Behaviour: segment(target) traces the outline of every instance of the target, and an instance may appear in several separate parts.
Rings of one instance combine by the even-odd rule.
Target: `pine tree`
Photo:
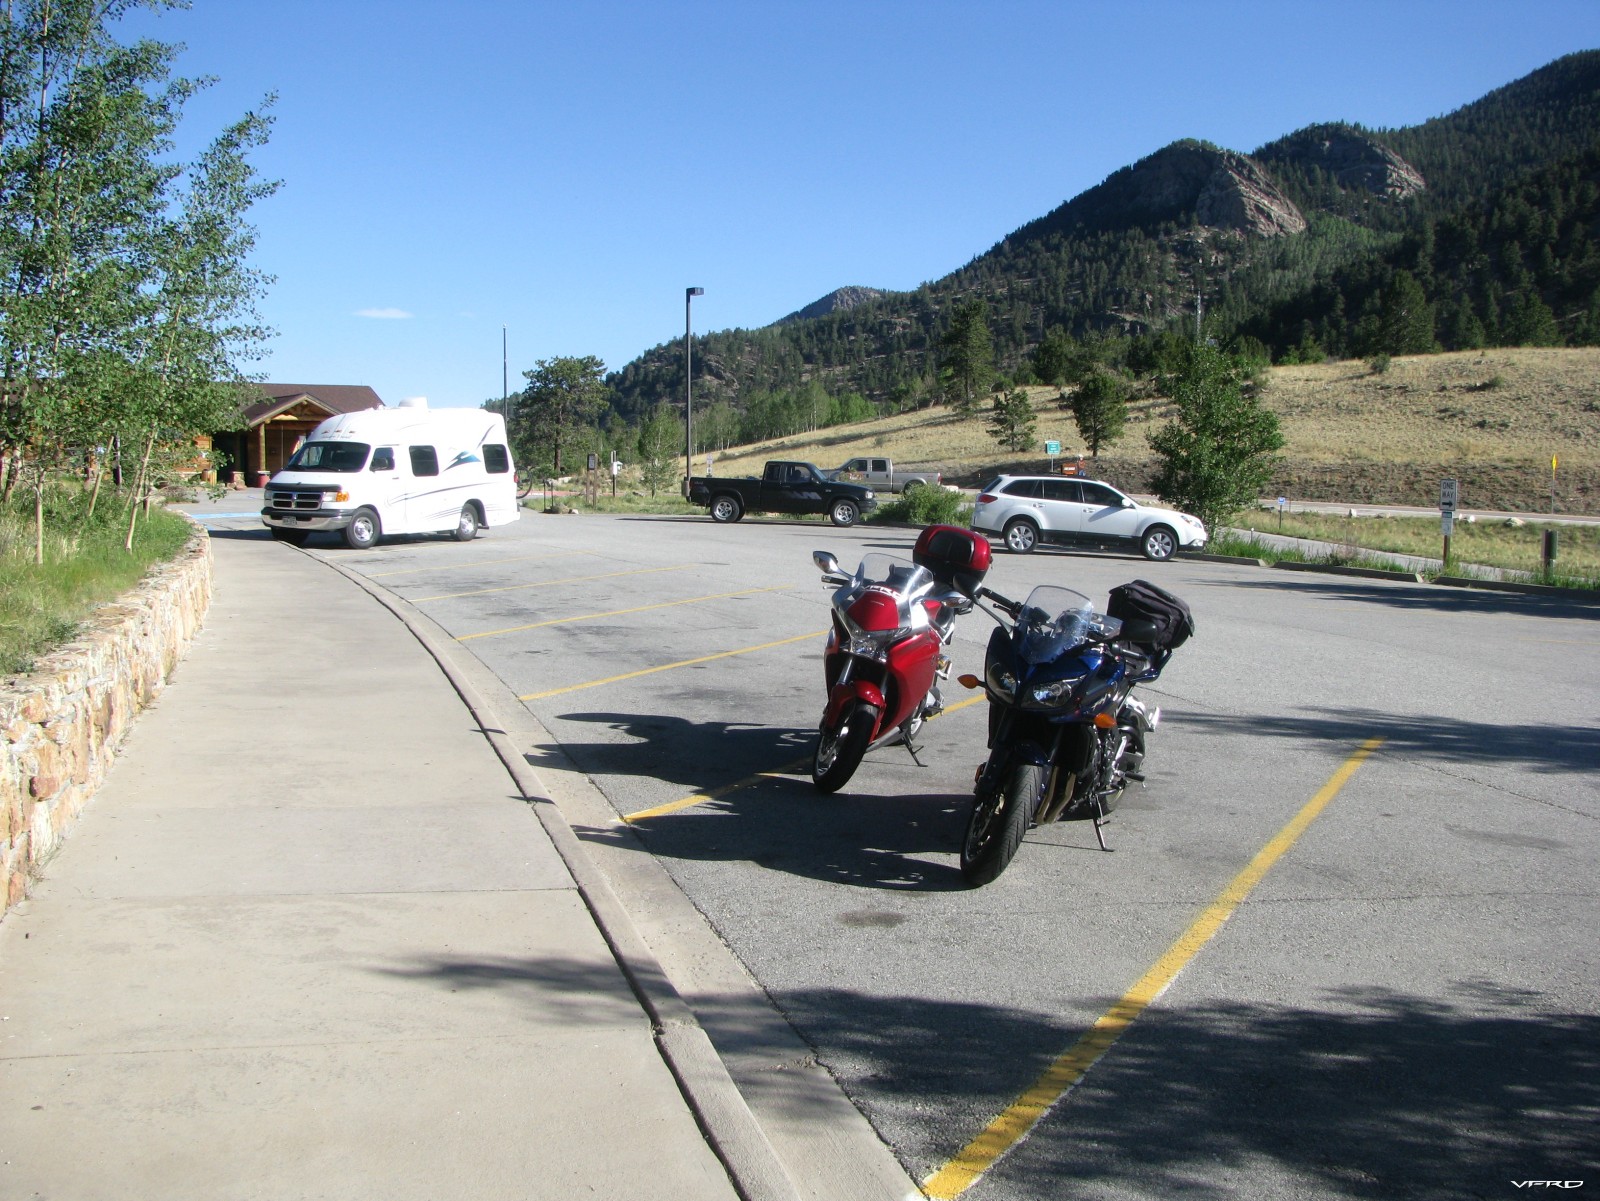
[[[1079,385],[1070,402],[1076,426],[1093,458],[1097,460],[1100,447],[1116,442],[1124,430],[1131,389],[1125,377],[1107,370],[1096,370],[1089,373]]]
[[[1016,388],[1005,394],[994,396],[993,410],[988,420],[990,434],[1006,448],[1015,451],[1024,451],[1034,444],[1036,416],[1025,388]]]
[[[989,388],[993,375],[993,340],[987,323],[988,307],[982,300],[975,299],[962,302],[956,306],[949,329],[940,342],[941,377],[952,406],[963,415],[969,415],[976,409],[978,396]]]

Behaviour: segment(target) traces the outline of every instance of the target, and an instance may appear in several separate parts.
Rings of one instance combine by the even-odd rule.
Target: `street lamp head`
[[[688,287],[686,290],[686,298],[689,297],[704,295],[704,288],[700,287]]]

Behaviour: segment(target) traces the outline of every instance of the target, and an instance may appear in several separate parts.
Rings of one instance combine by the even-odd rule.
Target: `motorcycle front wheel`
[[[849,780],[861,762],[870,741],[877,711],[869,706],[857,703],[846,709],[838,726],[830,730],[826,725],[820,728],[813,764],[812,775],[815,786],[824,793],[834,793]]]
[[[964,880],[975,888],[993,881],[1004,871],[1020,846],[1044,787],[1045,769],[1035,764],[1017,764],[1009,773],[1002,787],[990,796],[978,798],[964,840],[961,857],[961,870]]]

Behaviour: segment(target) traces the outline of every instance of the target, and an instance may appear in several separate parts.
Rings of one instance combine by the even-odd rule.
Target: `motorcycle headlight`
[[[1017,681],[1015,677],[1003,667],[998,665],[991,665],[988,669],[986,675],[986,683],[989,690],[1007,700],[1014,700],[1016,695]]]
[[[899,631],[853,631],[845,643],[844,650],[850,655],[882,661],[887,661],[889,647]]]
[[[1034,687],[1030,690],[1030,699],[1034,704],[1049,708],[1059,708],[1068,705],[1072,700],[1074,687],[1077,681],[1073,680],[1059,680]]]

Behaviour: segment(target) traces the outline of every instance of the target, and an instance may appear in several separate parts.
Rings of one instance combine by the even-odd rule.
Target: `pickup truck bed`
[[[836,526],[850,526],[860,519],[861,514],[875,507],[877,502],[872,488],[829,480],[813,464],[801,462],[769,461],[762,477],[689,477],[687,499],[692,503],[707,507],[713,520],[722,523],[738,521],[747,511],[792,514],[826,514]]]

